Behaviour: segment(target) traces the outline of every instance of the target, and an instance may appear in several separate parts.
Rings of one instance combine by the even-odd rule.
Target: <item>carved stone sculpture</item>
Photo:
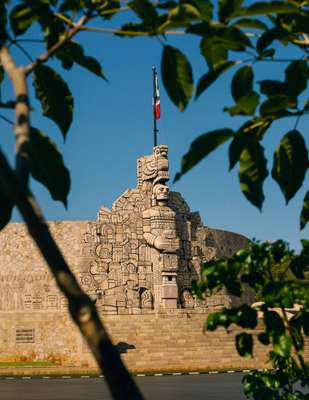
[[[191,293],[191,284],[193,279],[198,279],[201,263],[216,257],[228,256],[224,242],[229,235],[233,244],[229,249],[232,253],[245,245],[246,239],[237,235],[221,231],[222,240],[216,241],[215,236],[220,236],[217,231],[204,227],[198,213],[192,213],[187,204],[178,192],[170,192],[166,183],[169,179],[168,148],[164,144],[153,148],[153,154],[139,158],[137,164],[137,188],[128,190],[116,200],[111,211],[104,206],[99,211],[97,221],[89,224],[89,229],[85,234],[83,256],[81,262],[81,268],[84,272],[81,278],[81,283],[86,282],[85,289],[97,299],[99,293],[100,300],[97,304],[103,313],[141,313],[180,308],[202,309],[207,307],[207,301],[197,302]]]
[[[152,154],[139,158],[137,162],[137,187],[124,192],[114,203],[111,209],[104,206],[100,208],[96,221],[73,222],[59,221],[50,223],[50,227],[75,273],[82,287],[96,301],[96,305],[101,313],[117,314],[138,314],[159,312],[182,313],[181,309],[189,309],[192,313],[234,304],[236,299],[223,292],[202,301],[196,299],[191,292],[192,281],[199,278],[201,263],[214,258],[228,257],[246,244],[246,238],[236,234],[213,229],[203,226],[199,213],[192,212],[180,193],[170,192],[167,183],[169,176],[168,148],[164,145],[154,147]],[[24,224],[9,224],[0,234],[0,248],[1,252],[0,265],[0,311],[5,312],[28,311],[43,312],[47,311],[64,312],[67,307],[67,300],[58,290],[50,274],[46,272],[46,267],[30,240]]]

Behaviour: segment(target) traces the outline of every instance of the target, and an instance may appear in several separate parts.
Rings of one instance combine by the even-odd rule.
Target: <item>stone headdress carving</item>
[[[144,156],[138,159],[137,164],[137,170],[138,188],[146,190],[150,190],[150,186],[158,182],[164,182],[168,181],[169,177],[168,147],[165,145],[161,145],[154,147],[152,155]]]

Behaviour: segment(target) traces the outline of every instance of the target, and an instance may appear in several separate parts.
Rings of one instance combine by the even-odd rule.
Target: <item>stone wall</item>
[[[205,314],[192,314],[185,312],[178,311],[170,314],[136,315],[104,315],[104,322],[125,363],[131,372],[136,373],[162,371],[205,371],[237,369],[262,368],[267,366],[265,357],[267,348],[259,343],[255,344],[253,359],[239,357],[235,349],[234,339],[239,330],[231,328],[227,334],[223,328],[213,332],[203,333],[203,325],[206,318]],[[76,328],[65,312],[57,313],[48,312],[44,314],[38,313],[0,314],[0,332],[1,336],[0,349],[0,374],[11,373],[19,373],[23,374],[52,372],[57,373],[94,373],[98,372],[92,356]],[[30,362],[47,361],[51,363],[50,367],[40,368],[33,368],[27,367],[11,369],[7,367],[1,367],[1,362]],[[309,341],[307,340],[306,352],[305,357],[309,356]],[[20,331],[28,331],[27,335],[21,336]],[[254,332],[255,339],[260,330]],[[28,333],[32,330],[32,336]],[[16,336],[18,330],[20,336]]]
[[[58,290],[46,264],[33,241],[29,236],[28,232],[24,224],[20,223],[13,223],[6,226],[4,230],[0,232],[0,312],[5,311],[11,313],[26,311],[46,312],[47,311],[60,311],[66,308],[66,299]],[[82,235],[86,230],[88,225],[87,221],[60,221],[49,223],[50,230],[70,266],[74,273],[79,277],[80,273],[80,258]]]

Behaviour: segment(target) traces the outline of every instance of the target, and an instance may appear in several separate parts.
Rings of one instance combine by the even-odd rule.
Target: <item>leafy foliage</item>
[[[231,61],[227,61],[225,62],[215,66],[215,68],[210,69],[208,72],[201,77],[198,83],[196,91],[196,99],[225,72],[233,66],[235,65],[235,62]]]
[[[102,68],[99,62],[95,58],[84,55],[84,50],[81,45],[76,42],[71,41],[65,44],[57,54],[57,58],[61,61],[63,68],[69,70],[71,69],[74,63],[75,63],[88,70],[98,76],[106,80],[106,79],[103,73]]]
[[[306,39],[303,35],[309,31],[309,8],[307,2],[287,1],[255,2],[247,6],[243,0],[224,1],[218,1],[217,18],[212,11],[212,19],[194,18],[190,21],[179,18],[177,27],[183,26],[187,33],[200,37],[200,51],[207,64],[207,69],[196,85],[196,99],[230,69],[240,64],[240,68],[235,72],[231,82],[231,95],[236,103],[223,109],[232,116],[245,116],[249,117],[236,133],[229,150],[231,167],[240,162],[239,178],[241,190],[251,203],[261,209],[264,199],[262,185],[269,173],[265,156],[261,142],[267,129],[282,117],[296,117],[295,132],[300,118],[308,113],[308,102],[301,106],[303,92],[307,89],[308,76],[308,59],[300,53],[306,54]],[[290,134],[283,136],[275,153],[271,177],[278,183],[287,202],[291,200],[302,186],[308,167],[308,153],[303,135],[298,131],[292,138]],[[284,70],[284,80],[263,79],[255,83],[258,62],[282,61],[275,58],[277,48],[270,48],[277,43],[297,48],[296,59],[281,60],[289,63]],[[190,154],[190,165],[196,165],[203,158],[219,147],[220,143],[208,152],[192,152],[192,147],[197,147],[194,140],[188,153],[183,156],[180,172],[176,174],[175,181],[183,175],[183,169],[188,163],[188,154]],[[176,104],[180,96],[176,94],[183,80],[179,76],[179,82],[171,84],[171,79],[164,79],[163,73],[163,81],[172,100]],[[170,2],[169,13],[177,6],[177,2]],[[187,96],[186,106],[191,97]],[[306,225],[302,221],[301,228]],[[248,34],[248,30],[255,32]],[[254,128],[257,123],[259,128]]]
[[[26,4],[17,4],[13,9],[10,14],[10,22],[13,33],[17,36],[22,34],[26,32],[27,30],[37,18],[38,17],[34,14],[32,9],[30,5]]]
[[[305,197],[304,200],[301,214],[300,219],[300,228],[303,229],[308,221],[309,219],[309,192],[307,192]]]
[[[181,172],[176,175],[174,182],[178,180],[181,176],[187,172],[194,166],[202,159],[216,148],[227,140],[234,136],[234,132],[230,129],[224,129],[216,131],[209,132],[199,137],[192,143],[188,153],[183,157],[182,164]]]
[[[262,146],[257,142],[252,141],[245,149],[241,152],[239,162],[240,160],[239,176],[240,186],[242,191],[250,202],[256,206],[261,209],[263,203],[264,197],[263,190],[262,186],[264,181],[268,174],[266,166],[267,161],[264,156],[264,151]]]
[[[309,161],[308,158],[308,152],[302,135],[296,130],[294,130],[289,132],[282,138],[274,156],[274,163],[272,173],[273,178],[277,181],[284,195],[287,202],[291,199],[302,185],[308,166]]]
[[[70,177],[68,169],[65,167],[61,154],[54,143],[43,133],[32,127],[31,132],[31,173],[34,178],[45,186],[49,190],[51,195],[54,200],[59,200],[63,202],[66,207],[67,205],[67,198],[70,188]]]
[[[236,347],[239,354],[244,357],[245,356],[252,356],[253,343],[253,339],[251,334],[245,333],[241,333],[236,336]]]
[[[302,356],[304,348],[303,336],[309,334],[309,242],[303,240],[301,253],[297,254],[282,241],[260,243],[256,242],[250,243],[247,249],[240,251],[230,259],[209,262],[202,265],[201,270],[201,280],[193,285],[194,293],[201,298],[216,293],[224,288],[231,294],[235,296],[241,296],[243,292],[249,288],[261,301],[256,308],[244,304],[238,307],[225,308],[209,315],[204,329],[212,331],[221,326],[227,329],[233,324],[251,331],[242,332],[236,335],[235,340],[236,349],[241,356],[254,356],[254,336],[263,345],[267,346],[271,344],[272,348],[269,352],[269,359],[274,369],[270,370],[252,372],[244,377],[244,388],[245,394],[252,395],[254,399],[270,398],[279,399],[305,399],[305,392],[295,390],[294,385],[305,385],[308,381],[309,369]],[[251,333],[258,325],[258,319],[263,319],[263,324],[259,323],[259,334]],[[288,316],[289,310],[297,304],[299,306],[293,310],[293,315]]]
[[[162,78],[167,91],[172,100],[182,112],[185,108],[192,95],[193,85],[192,69],[190,64],[185,55],[175,48],[171,46],[165,46],[163,52],[161,66]]]
[[[43,114],[53,120],[60,128],[64,137],[64,139],[71,125],[73,115],[73,98],[67,83],[63,80],[59,74],[54,71],[51,67],[44,66],[38,66],[34,72],[34,85],[36,96],[40,101],[42,106]]]
[[[116,0],[108,2],[98,0],[94,1],[86,0],[24,0],[11,4],[7,1],[0,2],[0,44],[22,46],[19,42],[35,22],[42,32],[46,53],[38,55],[33,67],[28,65],[33,73],[33,83],[36,97],[40,101],[43,114],[54,121],[59,127],[65,139],[72,122],[73,116],[74,100],[67,83],[53,68],[44,64],[54,56],[60,61],[63,68],[67,70],[71,69],[73,65],[77,64],[94,74],[106,80],[100,63],[94,58],[85,54],[84,48],[72,38],[79,31],[73,26],[76,15],[84,14],[85,20],[100,17],[102,21],[112,18],[120,10],[120,2]],[[46,135],[35,128],[31,128],[30,133],[31,147],[30,172],[33,178],[45,185],[53,199],[61,201],[66,207],[70,184],[69,170],[65,167],[61,154],[53,142]],[[10,220],[13,204],[1,191],[0,196],[1,208],[0,229],[4,227]],[[0,108],[15,109],[16,101],[3,101],[0,97]],[[140,10],[140,16],[146,3],[132,1],[132,11],[135,4]],[[0,65],[0,86],[5,76],[4,69]],[[154,8],[149,2],[149,6],[156,13]],[[9,19],[10,30],[7,23]],[[10,37],[13,32],[14,38]]]
[[[222,326],[227,329],[233,324],[251,331],[242,332],[236,335],[235,340],[236,349],[241,357],[252,357],[254,353],[255,336],[252,332],[258,325],[258,319],[263,319],[264,324],[259,323],[259,333],[256,338],[261,344],[267,346],[271,344],[272,348],[269,352],[269,359],[274,369],[252,372],[244,377],[244,390],[246,395],[252,395],[254,399],[305,399],[305,392],[295,389],[294,385],[305,385],[308,380],[309,369],[302,357],[304,346],[303,336],[309,334],[309,251],[309,241],[302,241],[302,251],[297,255],[283,240],[271,243],[267,242],[263,243],[252,242],[246,250],[242,250],[230,259],[209,262],[202,265],[201,276],[201,281],[194,283],[193,288],[195,294],[201,298],[215,293],[225,288],[231,295],[241,296],[243,292],[249,288],[257,297],[263,300],[256,309],[244,304],[238,307],[225,308],[209,315],[205,327],[208,331],[213,331]],[[293,311],[293,317],[288,317],[287,313],[296,303],[299,307]]]

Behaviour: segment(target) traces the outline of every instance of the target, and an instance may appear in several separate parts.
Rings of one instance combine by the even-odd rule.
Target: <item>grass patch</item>
[[[26,366],[33,367],[40,367],[51,366],[60,365],[56,363],[49,361],[7,361],[1,362],[0,360],[0,367],[22,367]]]

